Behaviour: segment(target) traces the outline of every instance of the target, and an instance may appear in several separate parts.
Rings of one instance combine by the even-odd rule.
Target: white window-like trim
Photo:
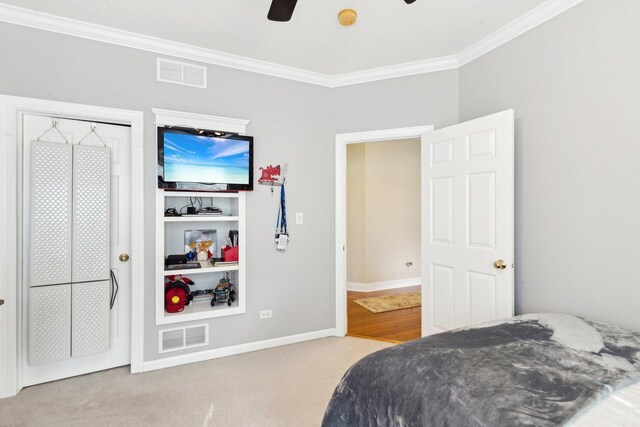
[[[155,122],[156,126],[167,126],[188,127],[207,130],[215,130],[239,134],[243,135],[246,134],[246,129],[250,122],[249,120],[231,118],[194,113],[152,108],[152,110],[155,115]]]

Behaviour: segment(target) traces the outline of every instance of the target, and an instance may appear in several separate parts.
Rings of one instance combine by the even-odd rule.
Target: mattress
[[[636,383],[617,391],[597,402],[588,409],[572,423],[567,424],[572,427],[583,427],[624,426],[629,427],[636,426],[640,426],[640,383]]]

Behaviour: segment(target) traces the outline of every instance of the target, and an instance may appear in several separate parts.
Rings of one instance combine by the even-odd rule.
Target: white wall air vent
[[[207,88],[207,67],[161,58],[157,58],[157,80],[163,82],[171,83],[195,87],[202,88]]]
[[[186,327],[167,329],[159,331],[159,352],[162,353],[187,349],[208,345],[209,341],[209,331],[208,324],[203,324]]]

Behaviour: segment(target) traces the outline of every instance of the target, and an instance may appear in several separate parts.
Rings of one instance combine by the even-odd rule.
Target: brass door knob
[[[4,304],[5,302],[5,300],[4,299],[0,299],[0,306]]]
[[[126,253],[124,253],[119,256],[119,260],[122,262],[127,262],[129,259],[129,255]]]
[[[506,264],[504,260],[500,259],[498,260],[496,260],[493,264],[494,268],[502,270],[506,268]]]

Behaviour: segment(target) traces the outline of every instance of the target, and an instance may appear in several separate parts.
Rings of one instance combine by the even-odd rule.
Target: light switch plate
[[[303,223],[303,214],[302,212],[298,212],[297,214],[296,212],[296,224],[298,225],[302,225]]]

